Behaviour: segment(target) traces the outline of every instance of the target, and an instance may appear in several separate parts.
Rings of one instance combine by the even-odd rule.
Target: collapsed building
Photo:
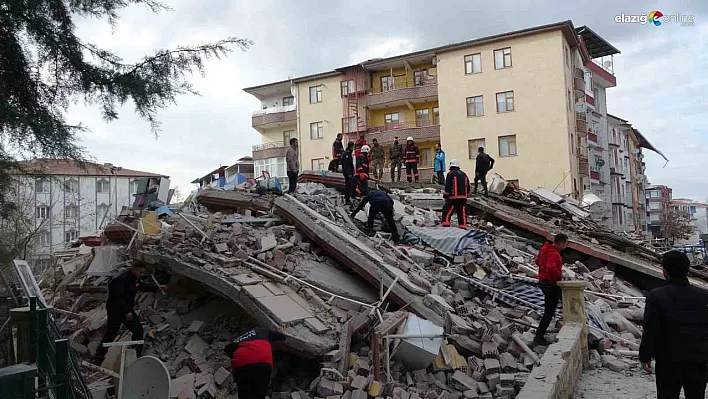
[[[395,245],[388,240],[387,225],[377,223],[377,234],[363,232],[364,213],[352,221],[338,190],[342,175],[317,173],[303,176],[296,196],[263,196],[244,191],[204,190],[181,208],[136,212],[126,209],[104,231],[101,246],[75,248],[60,256],[57,267],[46,272],[39,284],[61,331],[68,337],[92,397],[108,397],[120,368],[119,348],[111,348],[101,366],[89,364],[105,329],[105,295],[110,278],[135,261],[148,265],[155,281],[168,286],[162,293],[141,293],[136,301],[146,333],[146,354],[163,360],[171,377],[170,398],[210,397],[225,398],[236,394],[224,348],[242,330],[259,325],[282,331],[288,338],[277,349],[271,398],[341,398],[390,397],[398,399],[516,397],[548,348],[533,344],[533,332],[543,311],[543,297],[536,285],[535,255],[544,239],[562,230],[572,238],[563,274],[566,279],[585,281],[590,365],[623,371],[639,365],[626,357],[638,349],[643,313],[643,288],[661,276],[657,253],[635,241],[600,230],[576,204],[542,189],[526,193],[505,187],[489,198],[469,198],[471,230],[438,227],[442,196],[434,186],[400,189],[385,187],[395,200],[396,221],[403,244]],[[619,277],[625,270],[643,276],[637,287]],[[556,334],[562,324],[560,308],[550,331]],[[135,352],[130,350],[124,366],[135,360]],[[129,340],[128,332],[118,340]]]

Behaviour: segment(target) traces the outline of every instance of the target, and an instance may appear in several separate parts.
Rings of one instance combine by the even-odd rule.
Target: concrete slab
[[[242,286],[253,285],[258,284],[263,280],[259,277],[255,276],[250,276],[246,274],[237,274],[239,275],[231,276],[231,277],[233,281]]]
[[[288,324],[315,316],[298,304],[294,302],[287,296],[273,296],[268,297],[256,298],[256,301],[260,307],[264,309],[272,317],[281,324]]]
[[[255,285],[250,285],[244,286],[244,291],[249,295],[254,298],[260,298],[265,297],[274,296],[271,291],[267,289],[264,285],[260,284]]]
[[[313,317],[314,318],[309,318],[305,319],[305,325],[309,328],[314,332],[318,334],[322,334],[330,329],[323,323],[318,319]]]
[[[193,355],[197,355],[201,356],[208,348],[209,344],[205,341],[198,335],[194,334],[189,340],[185,346],[184,350]]]
[[[271,282],[264,282],[263,285],[264,286],[274,295],[285,295],[285,292],[281,289],[279,288],[278,284]]]
[[[329,292],[367,303],[372,303],[378,300],[378,290],[359,276],[359,275],[339,269],[326,263],[309,260],[298,263],[298,269],[305,273],[303,280]]]

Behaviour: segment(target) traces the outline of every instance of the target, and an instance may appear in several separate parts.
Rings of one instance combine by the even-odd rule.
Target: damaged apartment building
[[[372,59],[356,65],[243,89],[261,101],[261,109],[253,113],[252,126],[260,133],[262,143],[253,147],[254,170],[257,177],[265,170],[272,176],[285,177],[285,155],[290,138],[298,138],[301,170],[326,170],[331,157],[331,145],[338,133],[344,134],[345,142],[365,133],[369,144],[374,138],[387,149],[397,136],[403,145],[407,137],[413,137],[420,150],[421,181],[430,181],[433,174],[434,145],[440,142],[448,160],[457,158],[463,170],[472,171],[479,146],[497,160],[494,171],[519,187],[530,189],[544,187],[579,200],[587,194],[595,194],[603,205],[597,218],[604,226],[619,232],[647,232],[643,188],[646,183],[641,149],[657,150],[627,121],[608,114],[606,100],[609,89],[617,85],[612,59],[620,51],[586,26],[575,28],[571,20],[427,49],[392,57]],[[384,181],[389,181],[389,174],[384,172]]]

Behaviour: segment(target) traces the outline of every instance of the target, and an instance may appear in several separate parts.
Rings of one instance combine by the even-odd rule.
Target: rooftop
[[[591,58],[598,58],[611,55],[618,54],[621,52],[587,26],[582,26],[575,29],[576,33],[582,37]]]
[[[54,175],[91,176],[109,176],[132,177],[168,177],[170,176],[124,168],[108,163],[100,164],[89,162],[78,162],[74,160],[65,159],[39,158],[33,160],[20,162],[20,166],[29,174]]]

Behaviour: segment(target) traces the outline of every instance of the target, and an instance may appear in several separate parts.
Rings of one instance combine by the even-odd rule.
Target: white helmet
[[[450,162],[450,168],[455,167],[459,168],[460,167],[459,162],[457,159],[452,159]]]
[[[410,137],[407,137],[407,141],[414,141],[413,137],[412,136],[408,136]]]
[[[362,153],[366,153],[370,152],[370,147],[368,145],[364,145],[363,147],[362,145],[361,151]]]

